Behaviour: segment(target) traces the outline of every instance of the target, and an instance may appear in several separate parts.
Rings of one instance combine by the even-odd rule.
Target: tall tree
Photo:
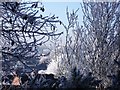
[[[116,60],[118,61],[120,57],[120,46],[119,42],[120,36],[119,34],[120,30],[120,12],[119,10],[120,6],[120,2],[92,2],[86,3],[88,2],[83,2],[82,6],[83,16],[83,26],[81,26],[79,25],[78,16],[76,13],[78,11],[74,11],[71,13],[67,12],[68,26],[67,26],[62,23],[66,30],[66,42],[64,56],[64,63],[63,68],[65,68],[66,72],[71,70],[71,69],[75,67],[83,73],[93,72],[94,75],[98,77],[98,79],[99,79],[103,80],[103,84],[106,86],[108,85],[109,81],[107,77],[108,73],[109,74],[115,73],[117,69],[116,65],[114,65],[114,60]],[[73,34],[72,35],[70,34],[73,30]]]
[[[120,5],[120,2],[88,2],[90,3],[83,2],[83,7],[82,9],[84,14],[83,19],[84,26],[86,30],[86,35],[84,39],[84,43],[85,43],[84,47],[86,52],[85,55],[85,60],[88,61],[88,64],[91,65],[91,69],[96,76],[98,76],[98,78],[103,80],[105,85],[107,85],[108,81],[107,78],[107,74],[112,74],[110,73],[115,72],[116,68],[114,65],[114,60],[118,60],[120,56],[120,49],[119,42],[118,40],[120,39],[119,35],[120,29],[120,13],[119,9]]]

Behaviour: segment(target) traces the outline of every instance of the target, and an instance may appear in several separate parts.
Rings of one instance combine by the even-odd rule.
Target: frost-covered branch
[[[41,4],[43,3],[37,2],[29,2],[31,3],[23,2],[4,2],[0,3],[0,9],[2,10],[2,14],[0,18],[1,18],[1,37],[3,41],[2,44],[2,52],[4,52],[5,51],[10,53],[11,55],[11,56],[15,54],[16,56],[16,54],[22,57],[19,58],[21,59],[16,59],[22,61],[30,59],[39,59],[38,48],[40,46],[47,42],[51,37],[52,36],[59,36],[64,33],[62,32],[57,32],[57,28],[56,24],[61,22],[55,15],[47,16],[43,15],[43,12],[45,12],[45,7]],[[5,54],[7,58],[7,53],[6,54]],[[3,58],[3,60],[6,59],[6,58]],[[8,57],[10,60],[12,59],[10,58]]]

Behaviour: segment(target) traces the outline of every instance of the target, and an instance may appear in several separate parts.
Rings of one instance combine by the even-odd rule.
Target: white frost
[[[38,74],[52,74],[56,75],[57,73],[58,66],[58,62],[53,60],[49,63],[51,64],[48,64],[47,70],[40,70],[39,69]]]

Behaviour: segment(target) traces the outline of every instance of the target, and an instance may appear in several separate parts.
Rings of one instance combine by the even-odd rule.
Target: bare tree
[[[83,14],[84,14],[83,18],[83,22],[84,26],[80,26],[77,17],[79,16],[75,13],[78,11],[74,11],[71,13],[70,14],[67,10],[68,25],[69,26],[67,26],[62,23],[66,30],[66,42],[63,62],[64,62],[63,68],[66,69],[66,72],[71,70],[75,67],[83,73],[88,73],[89,71],[91,72],[100,79],[103,80],[103,83],[106,87],[110,82],[107,77],[108,74],[112,74],[116,72],[117,68],[115,64],[114,66],[114,60],[116,60],[118,61],[120,57],[120,48],[119,41],[120,37],[119,33],[120,23],[120,16],[119,18],[120,13],[119,9],[120,5],[120,2],[103,2],[95,3],[91,2],[87,3],[83,2],[82,6]],[[73,31],[72,36],[70,33]]]
[[[22,62],[25,66],[27,64],[23,62],[23,60],[27,60],[31,58],[37,58],[38,56],[37,51],[38,53],[37,47],[43,44],[49,40],[50,38],[50,36],[58,36],[62,34],[64,32],[56,33],[57,29],[56,23],[60,23],[61,21],[56,18],[59,18],[54,15],[50,16],[45,16],[41,13],[45,11],[44,5],[43,7],[42,3],[36,2],[29,2],[31,3],[23,2],[19,2],[21,3],[15,2],[4,2],[0,4],[0,7],[2,11],[3,11],[1,17],[1,26],[2,32],[1,30],[1,35],[3,42],[2,49],[1,51],[4,56],[7,56],[10,61],[10,57],[15,57],[17,62],[17,60],[18,60]],[[3,60],[5,59],[3,56]]]
[[[119,14],[120,16],[120,12],[118,8],[120,7],[120,2],[102,2],[96,3],[90,2],[92,3],[85,3],[84,1],[83,6],[83,8],[82,8],[84,15],[83,20],[84,26],[86,30],[86,33],[84,41],[85,45],[84,46],[85,49],[84,49],[86,53],[85,54],[85,60],[89,62],[89,65],[91,65],[91,69],[94,74],[100,79],[102,79],[106,87],[107,83],[108,85],[107,74],[112,74],[110,73],[115,72],[116,68],[114,65],[114,60],[118,60],[118,58],[120,54],[120,48],[118,42],[119,37],[120,19]]]
[[[61,57],[60,55],[58,56],[62,58],[61,59],[58,66],[59,68],[58,67],[59,71],[58,69],[60,76],[61,74],[65,75],[68,79],[71,79],[72,73],[71,71],[75,68],[79,71],[82,71],[82,66],[80,66],[80,64],[82,65],[82,62],[81,64],[79,59],[80,59],[80,58],[78,54],[80,54],[79,50],[80,51],[81,50],[77,47],[79,46],[78,43],[79,41],[78,40],[79,36],[78,36],[74,33],[78,30],[82,30],[82,28],[80,28],[78,20],[78,16],[77,13],[79,9],[75,10],[74,9],[71,13],[68,11],[68,7],[66,10],[67,10],[66,12],[68,23],[68,25],[66,25],[63,23],[61,23],[64,27],[66,31],[65,43],[66,44],[59,47],[61,51],[58,53],[61,53]],[[77,34],[79,34],[78,32]]]

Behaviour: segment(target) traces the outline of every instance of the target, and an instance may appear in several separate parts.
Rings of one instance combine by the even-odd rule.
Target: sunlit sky
[[[45,10],[45,14],[47,15],[51,14],[52,15],[56,14],[54,15],[58,16],[61,21],[67,23],[66,14],[66,9],[68,6],[68,9],[71,13],[72,11],[73,10],[78,10],[76,9],[80,8],[77,14],[79,15],[79,19],[81,23],[82,19],[82,12],[80,3],[82,3],[82,0],[75,0],[75,3],[74,0],[61,0],[61,3],[60,0],[56,1],[57,0],[49,0],[51,1],[47,0],[22,0],[22,1],[26,2],[30,1],[28,2],[33,2],[37,1],[42,2],[43,6],[44,4]]]
[[[66,14],[66,9],[68,6],[69,11],[72,12],[72,10],[78,10],[76,9],[80,8],[78,12],[79,18],[80,21],[82,18],[82,14],[81,7],[79,2],[43,2],[43,4],[45,7],[46,12],[44,13],[48,14],[52,13],[50,14],[56,14],[54,15],[59,16],[59,19],[63,22],[67,23]]]
[[[79,11],[77,13],[79,17],[78,16],[80,24],[82,24],[82,17],[83,19],[82,14],[81,6],[79,2],[43,2],[44,7],[45,5],[45,9],[46,11],[45,12],[48,16],[51,12],[51,14],[54,14],[59,17],[59,18],[66,26],[68,24],[67,20],[66,11],[67,6],[69,11],[69,12],[73,12],[71,11],[76,10],[79,8]],[[59,32],[62,31],[64,32],[64,34],[60,36],[60,40],[61,38],[63,45],[65,41],[65,30],[62,26],[58,26],[58,30]]]
[[[73,12],[71,11],[76,10],[79,8],[79,11],[77,13],[79,17],[78,16],[79,20],[79,23],[82,24],[82,17],[83,19],[82,14],[81,6],[79,2],[43,2],[44,7],[45,5],[45,11],[46,9],[45,14],[49,15],[51,12],[51,15],[55,15],[54,14],[59,17],[59,18],[66,26],[68,24],[67,20],[66,11],[67,6],[68,8],[69,12]],[[64,33],[65,34],[65,31],[63,27],[62,26],[58,26],[58,31],[63,31]],[[66,36],[64,35],[61,36],[63,40],[65,38],[65,37]]]
[[[78,16],[78,19],[81,26],[82,22],[82,19],[83,17],[80,3],[83,3],[81,1],[79,2],[45,2],[43,0],[40,1],[43,1],[42,4],[43,4],[45,8],[45,12],[43,14],[46,16],[51,14],[52,15],[56,14],[54,15],[60,17],[57,19],[61,20],[66,26],[68,24],[67,19],[66,13],[66,9],[68,6],[68,11],[71,12],[74,10],[77,10],[79,7],[79,11],[77,12]],[[64,32],[63,36],[62,34],[60,38],[62,39],[63,43],[64,43],[65,38],[64,40],[65,36],[65,29],[63,28],[64,27],[59,25],[58,28],[58,32],[62,32],[63,31]],[[36,2],[33,0],[22,0],[26,2],[28,1],[31,2]]]

